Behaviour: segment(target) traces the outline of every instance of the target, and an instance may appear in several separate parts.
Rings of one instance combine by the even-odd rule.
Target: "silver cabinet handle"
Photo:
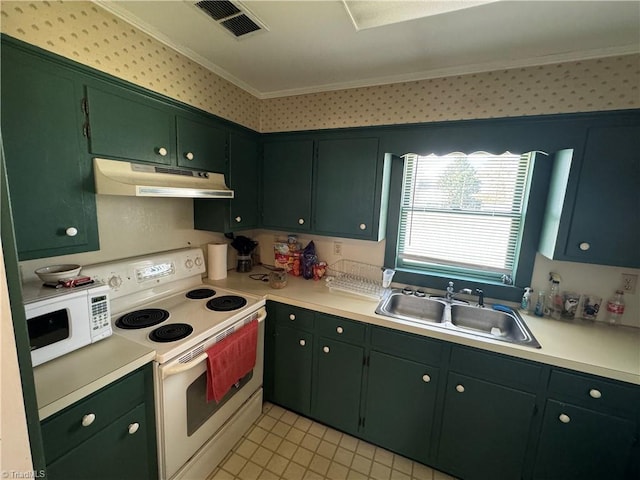
[[[78,232],[77,228],[73,227],[69,227],[65,230],[65,234],[70,237],[73,237],[77,235],[78,233]]]
[[[83,427],[85,427],[89,426],[95,421],[96,417],[97,416],[93,413],[89,413],[89,414],[84,415],[81,422]]]
[[[131,435],[135,434],[138,430],[140,426],[139,423],[136,422],[131,424],[128,427],[128,433]]]

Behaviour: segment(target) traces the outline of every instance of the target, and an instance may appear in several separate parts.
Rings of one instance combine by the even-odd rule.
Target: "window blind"
[[[430,155],[420,156],[413,154],[405,155],[405,165],[402,197],[398,249],[398,263],[405,266],[433,269],[454,269],[481,276],[499,277],[505,274],[513,274],[522,232],[524,207],[530,172],[530,154],[516,155],[508,153],[497,155],[481,152],[471,154],[453,153],[443,156]]]

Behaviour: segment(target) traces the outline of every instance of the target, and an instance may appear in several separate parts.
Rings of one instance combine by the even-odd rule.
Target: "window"
[[[514,277],[523,230],[532,165],[531,154],[515,155],[508,152],[500,155],[478,152],[472,154],[454,153],[442,156],[433,155],[423,156],[412,154],[405,155],[404,172],[400,205],[398,239],[396,249],[396,265],[416,271],[445,275],[453,273],[483,281],[507,281]]]

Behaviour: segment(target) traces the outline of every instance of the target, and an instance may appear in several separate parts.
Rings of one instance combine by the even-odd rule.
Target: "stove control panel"
[[[83,270],[83,274],[87,274],[94,279],[105,283],[109,286],[112,298],[117,298],[158,286],[200,275],[205,272],[205,265],[203,251],[198,248],[189,248],[187,249],[175,250],[114,261],[109,263],[86,266]]]

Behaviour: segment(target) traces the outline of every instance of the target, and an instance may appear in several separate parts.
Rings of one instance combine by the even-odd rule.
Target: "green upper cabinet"
[[[99,246],[95,203],[90,159],[86,153],[83,135],[84,115],[81,108],[83,97],[82,80],[79,74],[46,60],[24,52],[2,42],[2,95],[1,126],[19,258],[24,260],[97,250]]]
[[[262,176],[263,184],[262,215],[262,226],[266,228],[273,228],[277,230],[300,231],[309,231],[311,224],[311,197],[313,153],[313,141],[306,139],[300,140],[270,141],[263,144],[263,154]]]
[[[227,172],[227,131],[223,128],[212,125],[210,121],[190,117],[176,116],[177,140],[177,166],[198,169],[219,173]]]
[[[320,234],[346,236],[352,238],[375,240],[384,236],[384,230],[378,234],[380,215],[375,215],[380,209],[382,182],[377,181],[383,174],[379,157],[378,138],[349,138],[318,140],[318,153],[314,173],[313,218],[313,231]]]
[[[384,237],[388,190],[389,170],[384,154],[379,151],[379,142],[377,138],[354,136],[345,137],[343,133],[331,134],[319,134],[312,137],[294,135],[283,138],[268,138],[264,144],[262,225],[266,228],[290,231],[308,231],[315,234],[372,240],[379,240]]]
[[[545,219],[541,239],[540,252],[551,259],[636,268],[640,267],[640,195],[640,126],[637,120],[624,122],[624,115],[620,115],[620,123],[592,127],[588,129],[582,162],[562,151],[556,154],[551,187],[547,204],[548,214]]]
[[[194,199],[194,225],[195,229],[223,232],[230,232],[259,227],[260,186],[259,181],[259,139],[257,134],[232,131],[229,135],[229,158],[228,173],[225,177],[229,186],[234,192],[234,198],[229,200],[215,199]]]
[[[112,157],[130,160],[170,165],[175,164],[176,152],[175,118],[172,111],[162,103],[128,89],[105,84],[97,86],[87,86],[87,97],[90,127],[89,151],[94,155]]]
[[[86,87],[89,118],[89,151],[95,156],[103,156],[140,162],[146,162],[221,173],[227,173],[227,144],[228,130],[224,125],[207,114],[188,111],[132,89],[93,81]]]

